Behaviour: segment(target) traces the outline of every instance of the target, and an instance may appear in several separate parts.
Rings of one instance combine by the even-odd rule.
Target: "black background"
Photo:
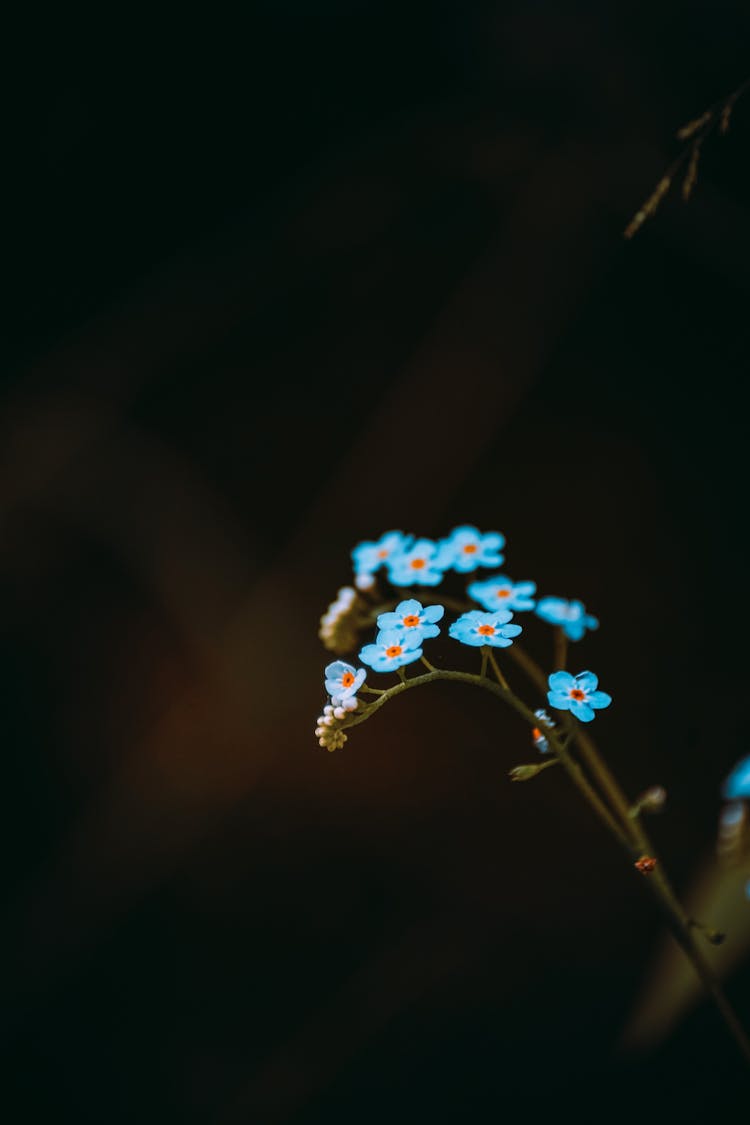
[[[264,3],[239,11],[62,14],[9,29],[6,116],[2,436],[3,994],[4,1121],[115,1125],[198,1125],[493,1121],[574,1113],[578,1120],[730,1120],[747,1103],[748,1075],[711,1007],[697,1006],[662,1044],[630,1055],[616,1047],[662,929],[644,885],[556,769],[524,787],[509,784],[507,769],[532,755],[522,723],[456,685],[409,693],[328,756],[312,734],[324,697],[318,619],[350,574],[350,547],[391,527],[437,538],[464,521],[507,535],[506,572],[551,593],[582,598],[603,624],[570,655],[576,670],[593,666],[615,703],[594,724],[607,758],[630,795],[658,781],[670,796],[653,832],[678,889],[714,846],[722,777],[746,749],[746,414],[750,100],[737,102],[728,134],[707,141],[690,202],[675,187],[632,241],[623,228],[680,149],[675,131],[750,74],[748,8],[740,4],[488,3]],[[750,1020],[750,967],[745,960],[725,983],[738,1010]],[[544,628],[528,623],[529,644],[546,661]],[[448,667],[456,652],[442,635],[430,656]]]

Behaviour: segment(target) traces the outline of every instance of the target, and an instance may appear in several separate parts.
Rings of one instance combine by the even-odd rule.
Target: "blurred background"
[[[705,142],[690,202],[675,187],[631,241],[622,231],[682,147],[675,132],[750,75],[750,10],[733,3],[324,3],[255,4],[240,12],[118,14],[7,29],[12,96],[6,103],[3,362],[0,406],[2,633],[2,1096],[8,1125],[54,1120],[85,1125],[205,1125],[495,1121],[511,1109],[534,1121],[568,1111],[585,1120],[730,1120],[747,1105],[749,1074],[712,1007],[654,991],[664,932],[651,895],[559,770],[513,786],[507,770],[534,757],[526,729],[492,700],[454,684],[407,693],[328,755],[312,733],[325,698],[319,619],[351,574],[350,548],[391,528],[440,538],[461,522],[507,535],[505,572],[550,594],[581,598],[602,625],[571,649],[571,669],[594,668],[615,703],[595,721],[597,741],[630,796],[659,783],[670,797],[650,828],[677,889],[687,897],[714,854],[723,777],[747,750],[746,429],[750,98],[736,102],[729,131]],[[750,905],[736,887],[710,921],[736,935],[721,969],[733,1005],[750,1026]],[[549,662],[547,627],[528,621],[528,648]],[[434,663],[455,664],[455,641],[430,642]],[[650,1003],[650,1033],[627,1033]],[[656,982],[681,972],[669,961]]]

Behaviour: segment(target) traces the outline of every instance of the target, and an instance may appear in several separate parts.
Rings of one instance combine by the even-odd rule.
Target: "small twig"
[[[689,199],[696,182],[698,165],[704,143],[715,128],[722,136],[728,131],[730,118],[734,106],[739,98],[750,86],[750,77],[729,94],[715,103],[699,116],[677,130],[677,138],[689,142],[670,165],[653,190],[627,225],[623,233],[625,238],[631,239],[643,225],[656,211],[661,201],[670,189],[680,168],[687,162],[687,169],[682,183],[681,192],[684,202]]]

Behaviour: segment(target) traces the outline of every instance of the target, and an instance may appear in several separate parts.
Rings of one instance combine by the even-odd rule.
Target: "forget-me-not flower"
[[[481,566],[486,567],[500,566],[504,560],[504,556],[499,552],[505,543],[504,534],[497,532],[482,533],[473,525],[462,525],[453,529],[449,536],[439,542],[439,560],[444,569],[452,569],[462,573],[471,572]]]
[[[512,643],[512,638],[522,633],[522,627],[516,624],[509,624],[513,615],[510,611],[501,610],[492,612],[470,611],[464,614],[449,626],[449,635],[462,643],[476,647],[487,645],[494,647],[509,647]]]
[[[536,592],[536,583],[531,581],[514,582],[501,574],[494,577],[472,582],[467,589],[468,595],[480,604],[487,610],[506,609],[514,611],[532,610],[536,601],[530,596]]]
[[[363,646],[358,658],[378,672],[389,672],[418,660],[422,655],[421,642],[422,638],[418,631],[407,632],[403,629],[388,629],[378,631],[375,643]]]
[[[544,733],[539,727],[532,728],[532,739],[535,746],[540,753],[548,753],[550,748],[548,739]],[[535,717],[539,719],[549,727],[555,727],[554,723],[544,709],[538,709],[534,711]]]
[[[355,573],[358,577],[371,575],[383,566],[398,553],[408,548],[413,541],[414,537],[397,530],[392,530],[384,533],[378,540],[373,541],[365,540],[356,545],[351,552],[351,556]]]
[[[573,641],[580,640],[587,630],[593,630],[599,627],[598,618],[586,613],[584,604],[578,600],[569,600],[557,597],[548,596],[541,599],[537,602],[535,611],[538,616],[549,623],[561,626],[566,636]]]
[[[363,683],[366,677],[366,670],[362,668],[356,669],[351,665],[338,659],[325,667],[325,688],[329,695],[342,701],[354,696]]]
[[[436,624],[443,616],[445,611],[443,606],[437,604],[425,607],[416,599],[406,599],[398,604],[395,611],[380,614],[377,619],[377,623],[380,629],[401,629],[409,632],[413,630],[418,631],[424,639],[437,636],[441,630]]]
[[[592,671],[584,671],[575,675],[565,671],[556,671],[548,677],[549,690],[547,696],[550,705],[559,710],[568,710],[578,719],[583,722],[590,722],[595,716],[595,710],[607,707],[612,701],[612,697],[605,692],[598,690],[598,678]]]
[[[443,580],[445,567],[438,561],[438,545],[431,539],[421,538],[391,556],[387,563],[389,580],[392,585],[406,587],[417,585],[435,586]]]

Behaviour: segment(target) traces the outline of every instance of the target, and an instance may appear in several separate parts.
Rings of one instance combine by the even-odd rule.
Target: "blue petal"
[[[394,612],[385,612],[377,616],[377,624],[380,630],[390,630],[395,629],[402,625],[401,620],[398,614]]]
[[[404,643],[404,633],[403,629],[386,629],[379,631],[376,637],[376,645],[386,648],[392,645],[400,645]]]
[[[605,708],[611,704],[612,698],[608,693],[601,691],[596,691],[589,694],[587,701],[591,707],[598,709]]]
[[[475,647],[481,647],[487,643],[487,638],[475,632],[466,632],[456,637],[463,643]]]
[[[581,639],[586,631],[585,626],[582,620],[563,623],[563,631],[568,638],[573,641],[577,641]]]
[[[341,660],[337,660],[327,665],[325,669],[325,676],[330,679],[339,678],[347,671],[355,672],[355,670],[353,666]]]
[[[568,694],[558,691],[548,691],[547,696],[548,701],[551,706],[557,709],[564,710],[569,710],[571,701],[570,697]]]
[[[421,658],[423,652],[422,648],[417,648],[412,651],[407,651],[397,658],[399,666],[409,664]]]
[[[576,700],[571,700],[570,710],[575,717],[580,721],[585,722],[591,721],[595,716],[593,709],[585,702]]]
[[[382,655],[382,649],[380,645],[374,644],[368,644],[361,649],[359,653],[359,659],[364,663],[374,668],[377,668],[377,663],[380,659]]]
[[[426,608],[423,615],[426,621],[432,624],[438,621],[444,616],[445,610],[444,606],[435,604],[427,607]]]
[[[566,671],[557,671],[548,676],[548,683],[550,688],[557,692],[568,691],[575,685],[575,681],[573,675]]]
[[[432,638],[440,634],[440,628],[436,625],[428,625],[430,624],[418,627],[424,639]]]
[[[497,633],[488,638],[485,636],[484,641],[493,647],[508,647],[512,644],[512,640],[499,633]]]
[[[575,676],[576,684],[588,693],[595,691],[598,685],[598,677],[592,671],[583,671]]]
[[[399,620],[403,617],[408,615],[417,616],[421,616],[422,612],[422,606],[420,602],[415,599],[406,599],[397,605],[395,613]]]
[[[502,635],[507,638],[511,638],[519,635],[522,631],[522,626],[512,623],[502,626]]]
[[[750,755],[737,763],[726,779],[723,786],[723,795],[729,799],[750,798]]]

